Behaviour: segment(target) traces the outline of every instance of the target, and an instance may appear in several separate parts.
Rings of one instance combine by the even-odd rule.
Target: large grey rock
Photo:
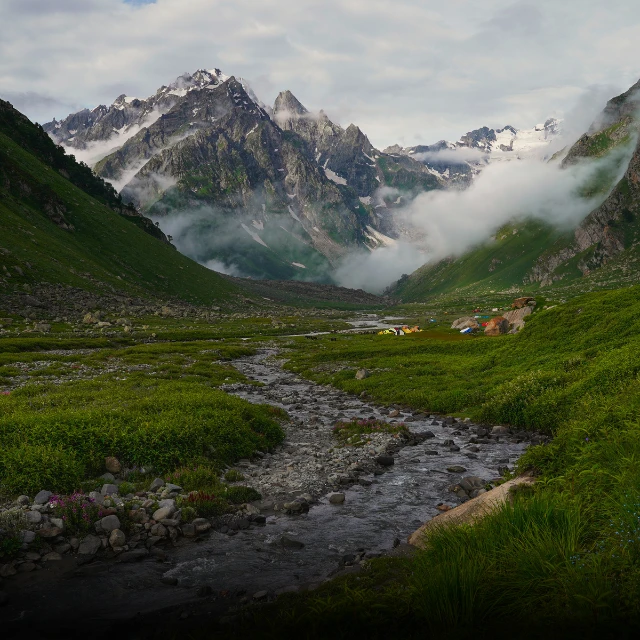
[[[459,484],[467,493],[471,493],[473,490],[483,488],[486,484],[484,480],[478,477],[474,476],[467,476],[460,481]]]
[[[115,530],[120,528],[121,524],[119,518],[115,515],[110,515],[103,517],[100,521],[100,525],[103,531],[110,533]]]
[[[117,485],[113,484],[104,484],[101,490],[101,494],[104,496],[109,495],[116,494],[118,493],[118,489]]]
[[[93,491],[89,493],[88,497],[94,501],[95,503],[100,505],[104,504],[104,497],[101,493],[96,491]]]
[[[343,493],[334,493],[329,496],[329,502],[332,504],[340,504],[344,503],[345,499],[345,494]]]
[[[182,491],[182,487],[178,485],[173,484],[169,483],[165,483],[165,490],[169,491],[170,492],[178,492]]]
[[[358,369],[355,375],[355,379],[360,380],[362,380],[369,377],[370,376],[370,372],[366,369]]]
[[[28,511],[25,515],[26,519],[28,523],[34,525],[40,523],[42,520],[42,514],[38,511]]]
[[[52,517],[50,520],[51,525],[58,528],[62,530],[64,530],[64,520],[61,518]]]
[[[46,490],[42,490],[35,496],[34,500],[34,504],[38,505],[42,505],[47,504],[51,496],[53,495],[52,492]]]
[[[159,521],[170,518],[175,511],[175,506],[164,506],[166,507],[161,507],[154,512],[152,516],[154,520]]]
[[[390,466],[394,465],[394,460],[393,456],[386,454],[382,454],[384,455],[381,455],[376,458],[376,462],[382,466]]]
[[[81,542],[78,548],[78,553],[82,555],[95,555],[102,545],[100,538],[94,535],[87,535]]]
[[[30,500],[28,496],[24,495],[20,495],[16,500],[16,504],[20,506],[26,506],[30,504]]]
[[[164,480],[160,478],[155,478],[148,489],[153,492],[160,488],[164,486]]]
[[[126,542],[126,537],[123,531],[119,529],[113,529],[109,537],[109,543],[112,548],[120,548],[124,546]]]
[[[35,539],[36,535],[35,531],[23,530],[20,535],[23,543],[28,544],[32,543]]]
[[[478,329],[479,325],[476,319],[472,316],[464,316],[457,319],[452,323],[451,328],[454,329],[462,330],[466,328]]]

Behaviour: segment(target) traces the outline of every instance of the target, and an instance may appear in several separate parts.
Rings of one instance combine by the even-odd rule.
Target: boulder
[[[524,318],[532,313],[532,306],[526,306],[504,313],[503,317],[508,321],[511,326],[511,332],[515,333],[525,327]]]
[[[161,507],[154,512],[152,518],[158,522],[165,519],[169,519],[176,511],[175,506],[167,506]]]
[[[83,539],[78,548],[78,553],[82,555],[95,555],[102,545],[100,538],[94,535],[88,535]]]
[[[344,503],[345,499],[345,494],[343,493],[334,493],[329,496],[329,502],[332,504],[340,504]]]
[[[510,433],[510,431],[509,427],[500,425],[497,425],[492,428],[491,434],[494,435],[506,435]]]
[[[534,478],[530,476],[520,476],[501,485],[491,491],[480,493],[479,489],[477,496],[425,523],[409,537],[408,544],[423,548],[427,545],[428,537],[431,530],[442,526],[463,524],[472,524],[490,513],[510,499],[511,491],[515,486],[520,484],[529,485],[534,482]]]
[[[120,548],[124,546],[126,542],[126,537],[123,531],[119,529],[113,529],[109,537],[109,543],[112,548]]]
[[[121,464],[118,459],[112,456],[110,456],[105,459],[105,467],[107,471],[113,474],[118,474],[121,470]]]
[[[394,465],[394,460],[393,456],[385,454],[379,456],[375,459],[377,463],[381,465],[382,466],[390,466]]]
[[[160,488],[164,486],[164,480],[159,478],[155,478],[153,482],[151,484],[149,488],[149,491],[153,492]]]
[[[42,505],[47,504],[52,494],[50,491],[42,490],[35,496],[34,500],[34,504],[38,505]]]
[[[512,306],[512,309],[520,309],[528,305],[535,306],[535,298],[526,296],[515,299],[511,306]]]
[[[63,529],[55,526],[45,526],[38,531],[38,533],[42,538],[49,539],[56,538],[62,534]]]
[[[471,316],[464,316],[457,319],[452,323],[451,328],[461,330],[469,327],[473,329],[478,329],[479,325],[475,318]]]
[[[488,322],[486,327],[484,331],[485,335],[490,336],[496,336],[500,335],[505,334],[509,331],[509,321],[502,316],[498,316],[493,318]]]
[[[25,513],[26,521],[30,524],[37,524],[41,522],[42,520],[42,514],[38,511],[29,511]]]
[[[118,493],[118,489],[117,485],[108,483],[103,485],[101,491],[101,495],[104,496]]]
[[[109,515],[104,517],[100,521],[100,525],[103,531],[107,533],[111,533],[112,531],[120,529],[121,524],[119,518],[115,515]]]
[[[364,369],[358,369],[355,375],[355,379],[360,380],[362,380],[369,377],[370,374],[368,370]]]

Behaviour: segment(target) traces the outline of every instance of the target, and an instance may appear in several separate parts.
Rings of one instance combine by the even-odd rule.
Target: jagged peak
[[[286,113],[291,115],[303,116],[309,113],[308,111],[293,94],[290,90],[286,90],[279,93],[275,101],[273,110],[275,115]]]

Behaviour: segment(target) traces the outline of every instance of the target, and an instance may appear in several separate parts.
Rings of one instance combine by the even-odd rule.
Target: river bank
[[[203,598],[221,610],[259,600],[271,600],[281,593],[314,588],[341,569],[389,553],[422,523],[468,497],[451,491],[466,476],[498,481],[502,467],[511,467],[526,446],[526,440],[506,434],[492,436],[477,425],[408,410],[398,406],[381,406],[326,386],[313,384],[284,369],[276,349],[265,347],[253,355],[234,360],[233,366],[258,385],[242,383],[227,384],[225,390],[257,404],[267,403],[284,408],[290,416],[284,442],[272,453],[241,461],[234,468],[245,476],[243,483],[260,491],[264,499],[240,510],[235,516],[212,520],[212,529],[195,539],[182,538],[154,546],[155,551],[133,564],[97,557],[91,563],[78,566],[74,556],[65,556],[57,563],[46,562],[33,573],[21,573],[4,581],[11,602],[0,610],[0,619],[16,630],[38,623],[43,609],[49,611],[44,631],[71,618],[101,619],[110,624],[139,615],[169,609],[180,617],[192,607],[202,609]],[[338,421],[357,417],[373,418],[408,425],[411,435],[405,440],[386,434],[375,434],[367,446],[338,447],[331,427]]]

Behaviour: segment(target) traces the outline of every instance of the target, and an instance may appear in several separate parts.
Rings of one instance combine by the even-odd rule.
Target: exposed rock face
[[[529,305],[524,307],[518,308],[510,311],[503,314],[503,316],[509,323],[511,327],[511,332],[514,333],[524,328],[524,318],[532,313],[532,309]]]
[[[527,305],[533,303],[535,306],[535,299],[531,297],[526,296],[515,299],[511,306],[514,309],[520,309]]]
[[[465,316],[455,320],[450,327],[453,329],[457,329],[461,330],[469,327],[473,329],[478,329],[480,325],[473,316]]]
[[[509,331],[509,322],[506,318],[502,316],[498,316],[491,319],[488,323],[484,331],[485,335],[490,336],[496,336],[504,334]]]
[[[380,200],[385,213],[377,213],[371,197],[383,184],[412,192],[441,187],[442,182],[417,161],[382,156],[354,124],[344,130],[330,121],[324,113],[314,116],[288,91],[277,98],[272,116],[243,81],[214,70],[201,70],[181,77],[146,100],[121,96],[109,107],[103,105],[45,125],[45,130],[58,142],[89,154],[104,149],[94,157],[96,173],[116,186],[124,199],[160,220],[173,212],[188,211],[194,225],[183,226],[176,245],[201,263],[216,260],[228,265],[230,271],[258,277],[330,281],[327,272],[348,250],[373,248],[393,241],[387,235],[398,235],[389,211],[392,203]],[[397,194],[392,202],[399,206],[403,201]]]
[[[382,153],[373,147],[366,135],[356,126],[351,124],[345,129],[333,123],[322,110],[317,114],[310,113],[288,90],[279,94],[274,105],[274,119],[283,130],[295,133],[307,143],[307,151],[334,182],[352,187],[360,198],[366,199],[372,197],[380,186],[384,185],[406,190],[409,183],[413,183],[412,189],[427,190],[441,188],[444,183],[431,173],[420,163],[406,156],[401,156],[390,153]]]

